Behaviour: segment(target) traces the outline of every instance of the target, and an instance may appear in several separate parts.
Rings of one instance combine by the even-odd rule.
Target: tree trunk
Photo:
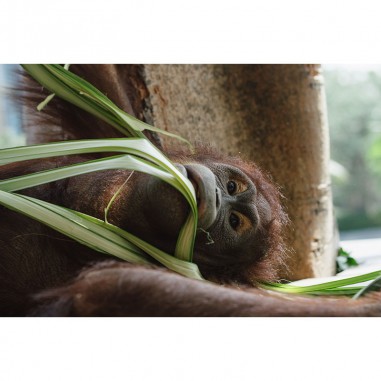
[[[145,116],[148,121],[161,128],[178,134],[193,142],[210,142],[223,152],[230,155],[241,155],[258,163],[264,169],[270,173],[285,197],[284,204],[291,221],[286,235],[291,251],[290,272],[283,275],[291,279],[319,276],[328,276],[334,274],[337,239],[333,212],[330,179],[328,171],[329,143],[325,98],[320,66],[316,65],[144,65],[142,74],[149,93],[146,102],[149,106]],[[165,149],[181,144],[173,139],[162,137]]]

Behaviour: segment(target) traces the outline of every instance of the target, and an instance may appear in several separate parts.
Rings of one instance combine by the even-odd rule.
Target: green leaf
[[[353,267],[358,266],[358,262],[352,257],[351,258],[350,253],[346,252],[343,248],[340,247],[336,258],[336,273],[339,273],[351,267]]]
[[[184,260],[192,261],[194,242],[196,232],[198,211],[194,189],[190,181],[182,175],[172,163],[155,147],[146,138],[120,138],[116,139],[102,139],[60,142],[38,145],[5,149],[0,151],[0,165],[12,162],[65,155],[105,152],[121,152],[130,154],[129,162],[133,162],[137,165],[127,165],[127,158],[123,159],[124,163],[120,168],[139,170],[144,167],[144,171],[159,177],[173,186],[181,192],[191,206],[191,213],[180,233],[175,252],[175,256]],[[51,170],[49,177],[45,173],[41,175],[37,173],[19,178],[2,181],[2,189],[13,190],[20,189],[43,183],[38,181],[48,182],[57,180],[62,176],[70,176],[87,172],[75,171],[84,163],[72,166],[72,171],[66,168]],[[91,161],[86,168],[89,172],[99,169],[111,169],[110,164],[107,160],[101,159],[97,161]],[[132,155],[141,159],[132,160]],[[168,172],[167,176],[163,171]]]
[[[144,264],[151,263],[146,257],[145,253],[140,249],[118,235],[106,229],[100,229],[98,225],[89,221],[69,210],[40,200],[25,196],[10,193],[0,190],[0,204],[10,209],[18,212],[45,224],[46,225],[93,249],[106,254],[112,255],[132,263]]]
[[[380,291],[381,289],[381,276],[379,276],[373,281],[365,287],[363,288],[354,295],[353,299],[358,299],[358,298],[363,296],[370,292],[376,291]]]
[[[85,215],[79,212],[74,212],[87,220],[104,227],[116,233],[141,249],[146,253],[165,266],[170,269],[188,277],[193,279],[204,280],[196,264],[192,263],[182,260],[176,258],[166,253],[146,242],[128,232],[125,231],[116,226],[110,224],[106,224],[102,221],[91,216]]]
[[[23,68],[42,85],[56,95],[69,102],[103,120],[111,125],[127,136],[138,137],[144,137],[141,131],[148,130],[166,135],[180,140],[191,146],[187,140],[174,134],[149,125],[130,115],[119,108],[108,98],[95,87],[83,79],[68,71],[60,65],[41,65],[23,64]]]
[[[115,226],[90,216],[40,200],[31,197],[9,193],[0,190],[0,204],[36,220],[97,251],[107,254],[115,256],[131,263],[142,264],[148,264],[153,263],[147,255],[148,255],[168,268],[187,277],[200,280],[204,280],[198,269],[197,265],[192,263],[180,260],[158,249],[137,237]]]
[[[344,278],[340,278],[336,280],[325,282],[317,283],[313,285],[303,286],[295,285],[291,283],[287,284],[273,283],[269,283],[263,284],[264,288],[276,291],[288,293],[299,294],[318,294],[322,293],[334,295],[344,290],[349,294],[354,294],[364,286],[358,285],[361,283],[374,280],[376,277],[381,276],[381,270],[372,272],[352,277]],[[348,292],[347,286],[353,286],[352,293]]]

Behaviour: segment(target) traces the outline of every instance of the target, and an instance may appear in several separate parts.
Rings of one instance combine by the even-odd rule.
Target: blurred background
[[[381,65],[323,65],[325,79],[331,144],[331,170],[333,187],[334,203],[340,229],[343,233],[342,238],[347,236],[344,232],[357,229],[367,229],[362,233],[370,236],[377,235],[381,237],[381,79]]]
[[[334,201],[335,208],[342,240],[349,240],[371,238],[381,238],[381,65],[343,65],[323,65],[331,140],[331,167]],[[23,145],[25,141],[21,128],[20,112],[19,107],[6,98],[6,88],[14,85],[11,74],[16,65],[0,65],[0,148]]]
[[[15,86],[14,79],[14,70],[18,68],[18,65],[0,64],[0,148],[10,147],[25,144],[25,138],[21,128],[20,105],[14,103],[7,96],[9,92],[9,89]]]

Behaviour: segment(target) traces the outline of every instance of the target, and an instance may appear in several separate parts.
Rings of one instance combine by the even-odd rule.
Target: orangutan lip
[[[197,205],[199,204],[200,200],[200,189],[199,184],[189,172],[187,168],[184,166],[180,164],[175,164],[175,166],[183,176],[189,179],[189,180],[192,184],[193,185],[196,197]]]
[[[198,212],[198,223],[199,227],[206,229],[210,227],[216,219],[217,213],[217,204],[219,205],[219,201],[216,190],[217,188],[215,177],[211,170],[203,165],[197,164],[188,164],[184,165],[176,163],[175,166],[183,176],[187,177],[192,184],[195,192]]]
[[[196,198],[198,209],[200,209],[200,205],[202,201],[201,196],[203,187],[202,178],[198,176],[197,175],[194,171],[190,169],[185,167],[185,169],[187,173],[187,177],[193,185],[196,197]]]
[[[193,164],[189,165],[185,165],[188,179],[189,179],[194,187],[196,195],[199,218],[199,226],[205,229],[209,227],[215,220],[217,211],[215,207],[216,203],[216,184],[214,174],[207,167],[197,164]]]
[[[198,184],[193,178],[189,178],[188,176],[188,178],[192,184],[194,188],[196,197],[197,205],[199,204],[200,200],[200,193]]]

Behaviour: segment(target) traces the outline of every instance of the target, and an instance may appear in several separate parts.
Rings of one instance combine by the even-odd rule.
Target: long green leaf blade
[[[380,275],[369,284],[366,286],[362,288],[354,295],[353,299],[358,299],[358,298],[366,295],[367,293],[381,290],[381,275]]]
[[[50,227],[87,246],[95,250],[118,257],[131,263],[146,264],[151,263],[145,256],[144,252],[137,247],[121,237],[121,236],[105,229],[99,229],[99,225],[92,223],[70,210],[29,197],[5,192],[0,190],[0,204],[10,209],[18,212],[45,224]]]
[[[42,85],[58,96],[105,121],[127,136],[144,137],[141,131],[148,130],[163,134],[180,140],[190,145],[187,140],[169,132],[149,125],[130,115],[119,108],[108,98],[101,92],[88,82],[73,73],[68,71],[60,65],[44,65],[24,64],[23,66],[26,71]]]
[[[128,232],[125,231],[116,226],[110,224],[106,224],[102,221],[91,216],[83,214],[79,212],[74,212],[86,219],[94,223],[107,228],[128,240],[138,247],[151,256],[156,260],[168,268],[181,274],[193,279],[204,280],[196,264],[176,258],[168,254],[146,242]]]
[[[0,189],[4,191],[16,191],[63,179],[70,177],[98,171],[116,169],[124,169],[140,171],[157,177],[178,189],[179,186],[174,176],[160,169],[146,161],[129,155],[121,155],[79,163],[61,167],[20,176],[4,180],[0,180]]]
[[[176,246],[175,256],[184,260],[192,261],[194,241],[196,230],[198,212],[194,190],[191,182],[180,173],[177,169],[160,151],[144,138],[120,138],[118,139],[105,139],[74,141],[60,142],[38,145],[5,149],[0,151],[0,165],[12,162],[65,155],[69,155],[87,153],[110,152],[119,152],[128,153],[145,159],[169,172],[177,179],[176,188],[184,195],[191,207],[191,212],[192,216],[188,218],[186,223],[182,229],[180,234],[180,238]]]
[[[263,288],[270,289],[276,291],[288,293],[298,294],[303,293],[318,293],[320,292],[329,293],[329,289],[333,295],[337,290],[342,291],[344,287],[351,285],[357,285],[360,283],[374,280],[376,277],[381,276],[381,270],[376,271],[352,277],[344,278],[332,281],[319,283],[317,284],[306,286],[299,286],[291,284],[281,284],[275,283],[267,284],[263,284]]]
[[[78,93],[78,90],[73,89],[54,75],[49,68],[56,65],[22,65],[24,69],[44,87],[61,98],[71,103],[95,116],[100,119],[110,124],[124,134],[128,136],[144,137],[141,131],[137,131],[121,125],[117,117],[95,103],[90,99]],[[67,73],[71,73],[62,68]]]

